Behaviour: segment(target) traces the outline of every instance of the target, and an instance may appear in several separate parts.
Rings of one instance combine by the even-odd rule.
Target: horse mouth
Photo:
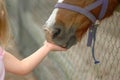
[[[53,39],[50,34],[46,34],[46,40],[51,43],[53,43],[61,47],[68,49],[70,48],[77,43],[77,40],[75,36],[72,36],[68,38],[62,38],[58,39],[60,38],[55,38]]]
[[[65,43],[63,44],[55,43],[64,48],[70,49],[68,48],[70,48],[77,43],[77,41],[75,37],[74,36],[70,37],[70,39]]]
[[[77,43],[77,39],[74,32],[66,32],[62,30],[61,31],[57,29],[53,29],[49,28],[48,30],[48,28],[44,28],[46,39],[48,42],[53,43],[64,48],[70,49],[68,48],[70,48]]]

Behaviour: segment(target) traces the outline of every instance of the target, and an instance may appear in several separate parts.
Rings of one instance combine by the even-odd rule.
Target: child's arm
[[[13,73],[21,75],[24,75],[32,71],[43,59],[50,51],[55,50],[66,50],[60,47],[47,42],[46,42],[44,46],[43,46],[38,50],[34,53],[28,57],[22,60],[19,60],[15,57],[9,53],[7,52],[5,52],[4,58],[4,62],[6,70]]]

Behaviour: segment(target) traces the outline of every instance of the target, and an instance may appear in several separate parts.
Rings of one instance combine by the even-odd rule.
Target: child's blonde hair
[[[5,46],[7,44],[9,36],[8,23],[7,18],[7,14],[5,6],[4,0],[0,0],[0,44],[1,46]]]

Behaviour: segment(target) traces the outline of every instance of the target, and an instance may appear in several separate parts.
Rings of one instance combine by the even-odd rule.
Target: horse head
[[[53,11],[51,15],[47,21],[46,22],[44,26],[45,26],[45,30],[46,36],[48,42],[54,43],[62,47],[69,48],[75,44],[82,39],[82,36],[86,33],[88,29],[94,22],[94,21],[98,19],[100,13],[102,8],[104,8],[102,3],[102,1],[107,1],[105,0],[58,0],[58,3],[62,3],[63,6],[61,6],[57,5],[57,6]],[[87,14],[85,15],[81,13],[74,11],[74,9],[72,10],[70,10],[66,8],[64,8],[64,4],[67,4],[69,7],[69,4],[72,5],[76,6],[82,9],[84,13],[84,9],[89,9],[89,5],[93,5],[91,4],[94,3],[99,4],[99,5],[89,11],[90,13],[90,14],[94,15],[95,19],[91,20],[90,21],[89,14],[87,17]],[[101,19],[100,20],[104,19],[105,18],[110,16],[113,12],[117,6],[119,1],[117,0],[108,0],[107,8],[106,9],[105,13]],[[101,1],[101,4],[96,2],[97,1]]]

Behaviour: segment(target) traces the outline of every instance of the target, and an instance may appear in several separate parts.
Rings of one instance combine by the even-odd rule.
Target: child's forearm
[[[46,42],[45,41],[44,46],[41,47],[41,48],[31,55],[22,60],[19,60],[8,52],[5,51],[4,57],[4,61],[5,69],[10,72],[21,75],[24,75],[32,71],[43,59],[50,51],[57,51],[61,50],[59,51],[63,50],[61,51],[67,50],[56,45]]]
[[[24,75],[32,71],[43,59],[48,53],[50,50],[51,49],[47,46],[45,45],[42,47],[34,53],[28,57],[22,60],[19,60],[10,54],[11,53],[6,52],[4,57],[4,61],[5,65],[7,71],[17,74],[22,75]]]
[[[20,62],[22,62],[22,66],[23,64],[25,68],[24,69],[26,73],[30,72],[31,71],[44,59],[49,52],[51,50],[48,48],[49,47],[45,45],[42,47],[34,53],[28,57],[24,59]]]

